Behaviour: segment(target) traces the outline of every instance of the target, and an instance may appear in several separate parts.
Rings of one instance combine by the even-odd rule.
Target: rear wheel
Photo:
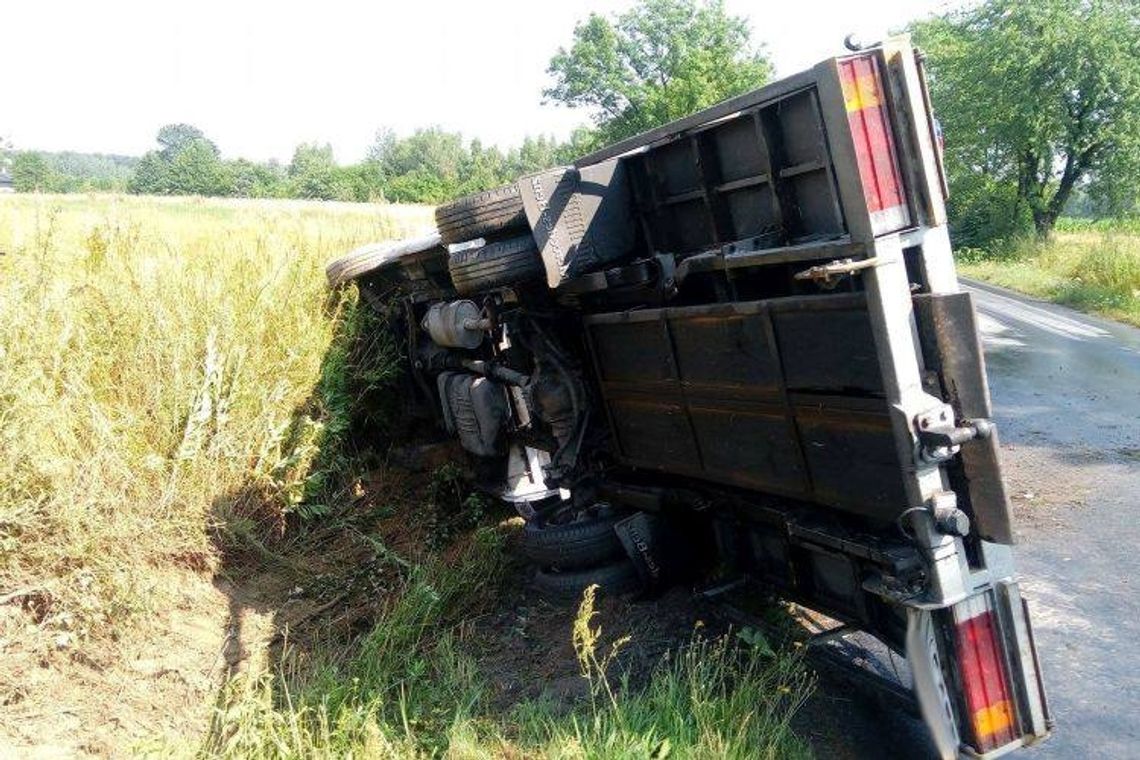
[[[597,585],[603,593],[616,595],[628,593],[638,590],[641,586],[641,580],[633,563],[628,559],[623,559],[613,563],[590,569],[570,571],[537,570],[534,580],[534,586],[540,593],[552,599],[566,600],[580,597],[584,590],[591,585]]]
[[[527,235],[475,248],[459,251],[449,256],[449,269],[453,284],[457,292],[465,295],[543,278],[545,271],[533,237]]]
[[[527,221],[517,185],[511,184],[461,198],[437,207],[435,214],[437,226],[444,243],[451,244],[482,238],[494,237],[513,230],[527,229]]]
[[[567,524],[545,524],[527,523],[520,539],[519,547],[522,554],[536,565],[568,570],[595,566],[613,561],[623,556],[624,549],[614,528],[621,516],[613,514],[611,510],[604,510]]]

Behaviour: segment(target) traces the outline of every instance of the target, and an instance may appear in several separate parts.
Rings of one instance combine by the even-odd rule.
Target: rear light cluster
[[[983,595],[955,605],[952,612],[956,659],[964,700],[964,724],[970,736],[972,746],[980,753],[985,753],[1015,741],[1020,737],[1015,699],[1012,692],[1000,627],[994,611],[987,605],[988,595]]]
[[[874,234],[879,235],[899,230],[909,226],[911,220],[903,189],[903,183],[891,125],[887,109],[887,96],[884,89],[878,58],[872,54],[840,60],[839,65],[840,79],[864,195],[870,214]]]

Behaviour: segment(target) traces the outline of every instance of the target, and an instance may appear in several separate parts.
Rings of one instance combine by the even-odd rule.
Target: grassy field
[[[958,252],[958,266],[961,274],[1079,309],[1140,326],[1140,224],[1134,221],[1093,221],[1061,219],[1051,240],[1044,243],[1026,241],[998,253],[974,251]]]
[[[312,453],[323,409],[313,409],[313,429],[286,442],[297,409],[309,401],[339,319],[351,303],[329,299],[323,280],[324,261],[362,242],[400,235],[429,223],[429,209],[256,203],[71,196],[39,197],[12,196],[0,202],[0,451],[0,546],[4,587],[33,589],[78,638],[94,635],[110,620],[144,611],[154,592],[123,568],[172,563],[205,567],[211,562],[207,528],[212,520],[228,525],[231,515],[214,515],[218,498],[254,481],[278,495],[284,512]],[[282,515],[258,514],[259,518],[279,521]]]
[[[431,221],[426,207],[90,196],[8,196],[0,205],[0,754],[274,757],[787,757],[807,754],[787,725],[810,686],[796,654],[688,632],[679,648],[630,683],[621,667],[624,630],[607,622],[605,600],[586,599],[578,615],[529,607],[504,546],[510,535],[492,508],[468,494],[452,469],[410,477],[385,468],[383,454],[357,435],[365,399],[382,398],[395,364],[392,348],[367,328],[372,317],[351,291],[331,295],[324,284],[323,264],[360,243],[410,234]],[[580,693],[576,699],[502,698],[512,690],[533,694],[536,675],[556,671],[537,656],[529,672],[515,647],[532,646],[518,609],[550,621]],[[508,686],[494,689],[481,650],[500,651]]]

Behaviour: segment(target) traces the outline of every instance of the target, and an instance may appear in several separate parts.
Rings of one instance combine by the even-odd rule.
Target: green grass
[[[590,696],[572,707],[543,701],[525,702],[504,713],[494,711],[476,662],[463,646],[461,622],[487,603],[504,571],[496,533],[484,530],[456,564],[434,563],[414,570],[353,656],[293,668],[288,656],[277,672],[265,670],[234,677],[221,695],[210,735],[196,754],[227,758],[424,758],[575,758],[603,760],[661,758],[807,758],[811,752],[791,731],[790,722],[812,687],[795,649],[774,652],[765,645],[748,647],[735,637],[704,639],[697,632],[688,646],[664,656],[642,686],[634,689],[612,664],[625,638],[599,653],[602,631],[594,624],[594,589],[587,590],[573,628],[573,642]],[[154,755],[178,754],[178,747],[154,746]]]
[[[1129,217],[1114,217],[1095,219],[1064,217],[1058,219],[1056,226],[1057,232],[1088,232],[1093,231],[1134,235],[1140,234],[1140,216],[1133,216]]]
[[[961,274],[1085,311],[1140,326],[1140,231],[1128,220],[1092,223],[1081,220],[1061,220],[1057,230],[1048,242],[1023,241],[999,252],[959,251],[958,266]]]

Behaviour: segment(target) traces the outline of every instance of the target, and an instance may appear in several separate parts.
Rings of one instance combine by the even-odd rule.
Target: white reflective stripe
[[[943,760],[952,760],[957,757],[960,740],[950,698],[944,676],[931,612],[908,607],[908,625],[906,637],[906,658],[912,672],[915,693],[925,722],[929,729],[936,748]]]
[[[869,213],[874,235],[879,235],[897,231],[909,225],[910,221],[909,211],[905,205],[899,205]]]

